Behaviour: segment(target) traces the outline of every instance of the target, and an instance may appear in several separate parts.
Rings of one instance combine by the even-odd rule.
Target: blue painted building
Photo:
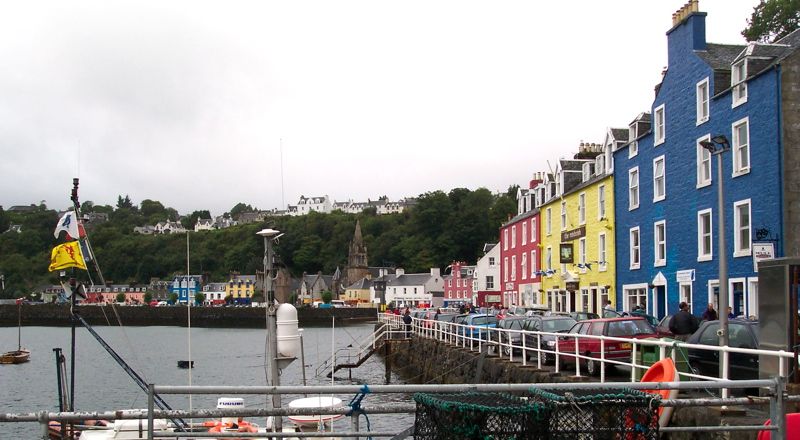
[[[196,294],[201,291],[202,285],[201,281],[202,277],[198,275],[192,276],[179,275],[174,277],[169,289],[170,293],[174,293],[178,295],[178,303],[185,304],[191,299],[192,303],[194,303]]]
[[[797,155],[798,107],[796,86],[800,32],[796,32],[773,44],[729,45],[706,43],[706,13],[697,11],[697,2],[691,2],[675,14],[672,27],[668,32],[668,64],[649,112],[640,114],[630,125],[629,142],[614,152],[617,276],[617,309],[629,311],[638,303],[659,318],[676,312],[680,301],[687,301],[695,315],[701,315],[710,301],[716,307],[719,281],[717,175],[717,159],[699,144],[724,134],[731,149],[722,154],[728,271],[729,302],[735,315],[757,316],[758,280],[753,258],[768,256],[768,247],[774,247],[774,256],[797,255],[797,215],[787,208],[797,202],[798,162]]]

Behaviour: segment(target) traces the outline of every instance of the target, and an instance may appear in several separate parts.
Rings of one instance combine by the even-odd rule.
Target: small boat
[[[21,348],[14,351],[7,352],[0,355],[0,364],[18,364],[28,362],[30,355],[30,351]]]
[[[332,415],[296,415],[288,416],[288,419],[303,430],[303,428],[312,428],[315,432],[318,426],[327,426],[332,422],[343,417],[343,414],[334,414]],[[342,400],[334,397],[310,397],[293,400],[289,404],[289,408],[322,408],[335,407],[341,405]]]
[[[21,343],[21,308],[22,302],[17,299],[18,313],[18,346],[17,350],[9,351],[0,355],[0,364],[21,364],[29,361],[30,351],[22,348]]]
[[[193,368],[194,366],[194,361],[184,360],[178,360],[177,363],[178,368],[186,369]]]
[[[646,372],[641,379],[641,383],[650,382],[676,382],[680,380],[679,374],[673,360],[667,357],[653,364]],[[645,392],[658,395],[663,399],[676,399],[678,394],[678,389],[662,389],[660,390],[642,390]],[[674,408],[672,407],[661,407],[658,409],[659,417],[659,425],[663,427],[668,425]]]

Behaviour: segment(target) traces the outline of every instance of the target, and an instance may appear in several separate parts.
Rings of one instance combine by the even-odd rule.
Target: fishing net
[[[601,440],[606,439],[644,440],[657,440],[659,433],[659,422],[658,409],[660,405],[660,396],[630,389],[610,390],[563,390],[548,392],[537,389],[531,389],[530,401],[548,406],[552,411],[549,420],[549,439]]]
[[[417,405],[415,427],[415,439],[430,440],[447,440],[451,439],[488,440],[547,439],[547,432],[549,411],[544,404],[533,404],[523,399],[506,394],[469,392],[456,394],[428,394],[418,393],[413,396]]]

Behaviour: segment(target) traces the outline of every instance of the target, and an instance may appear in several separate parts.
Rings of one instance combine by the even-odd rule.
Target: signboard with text
[[[560,243],[560,264],[570,263],[570,264],[574,262],[574,252],[572,243]]]
[[[753,255],[754,271],[758,273],[758,262],[761,261],[773,259],[775,258],[775,252],[774,243],[755,242],[752,244],[753,248]]]
[[[584,225],[579,228],[567,231],[561,232],[561,241],[563,242],[572,241],[578,238],[583,238],[586,234],[586,230]]]

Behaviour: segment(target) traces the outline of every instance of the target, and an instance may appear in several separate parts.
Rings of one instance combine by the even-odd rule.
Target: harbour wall
[[[77,307],[77,312],[92,326],[112,325],[141,326],[187,326],[187,308],[179,306],[156,307],[138,306],[114,306],[84,305]],[[261,328],[265,326],[266,312],[264,307],[191,307],[191,326],[198,327],[243,328]],[[298,308],[298,320],[300,326],[330,326],[335,318],[335,325],[343,325],[377,321],[376,308],[332,308],[328,309],[308,308]],[[70,310],[69,305],[40,304],[38,305],[24,305],[20,308],[22,326],[71,326]],[[18,305],[0,305],[0,326],[17,326],[18,318]]]
[[[501,358],[439,342],[435,340],[416,337],[407,342],[393,341],[388,351],[381,350],[385,360],[390,363],[389,368],[402,372],[407,381],[415,383],[530,383],[583,382],[598,379],[585,376],[577,377],[544,369],[535,368],[536,362],[523,367],[520,359],[516,356],[517,362],[510,362],[507,357]],[[730,408],[723,412],[719,408],[705,407],[675,408],[670,426],[719,426],[741,424],[761,425],[769,417],[765,407],[748,407],[746,412],[741,409]],[[737,440],[742,439],[755,439],[756,432],[727,432],[719,431],[712,434],[694,431],[695,432],[667,433],[662,435],[661,439],[696,439],[721,438]],[[709,397],[708,393],[694,397]]]

